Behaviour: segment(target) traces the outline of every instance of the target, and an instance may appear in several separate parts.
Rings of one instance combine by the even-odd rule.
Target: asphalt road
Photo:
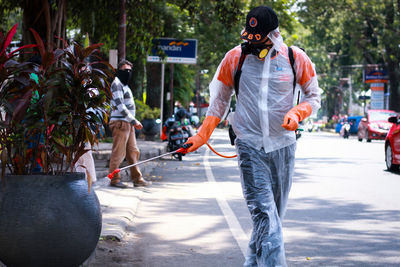
[[[400,174],[385,171],[383,142],[359,143],[356,138],[344,139],[335,134],[325,133],[304,133],[297,145],[295,174],[289,201],[287,214],[283,222],[286,254],[289,266],[400,266]],[[186,155],[181,162],[167,158],[162,161],[161,166],[153,174],[154,184],[145,194],[138,209],[134,224],[132,254],[133,260],[129,266],[242,266],[251,228],[250,216],[243,199],[236,159],[224,159],[215,155],[207,148],[201,148],[199,152]],[[218,130],[213,134],[211,141],[215,149],[226,154],[235,154],[234,148],[229,144],[226,131]]]

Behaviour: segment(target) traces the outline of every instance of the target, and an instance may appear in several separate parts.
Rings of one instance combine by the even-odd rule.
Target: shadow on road
[[[302,199],[296,199],[296,202],[300,202],[304,208],[295,208],[289,203],[289,208],[286,216],[284,220],[284,229],[288,229],[287,233],[302,233],[302,238],[298,239],[289,236],[288,239],[294,239],[286,244],[287,254],[290,258],[305,259],[309,257],[313,260],[306,266],[395,266],[393,256],[397,255],[400,250],[399,237],[399,227],[400,215],[398,210],[389,210],[383,211],[375,210],[371,210],[371,207],[358,203],[351,203],[336,201],[335,202],[314,198],[306,198]],[[371,228],[370,225],[379,225],[382,221],[389,226],[386,230],[382,227]],[[317,251],[323,251],[323,255],[315,253]],[[304,235],[309,236],[306,239]]]

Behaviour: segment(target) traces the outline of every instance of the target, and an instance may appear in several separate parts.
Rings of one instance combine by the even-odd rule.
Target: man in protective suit
[[[295,61],[293,70],[290,62],[288,45],[284,44],[279,31],[277,14],[270,8],[265,6],[259,6],[249,12],[246,19],[246,26],[241,35],[245,45],[235,47],[228,52],[220,64],[210,85],[210,105],[203,124],[198,133],[187,141],[191,146],[187,152],[193,152],[206,143],[228,108],[235,85],[235,73],[243,50],[247,54],[242,65],[240,79],[238,83],[236,111],[233,115],[232,126],[237,137],[235,141],[243,191],[253,222],[253,229],[244,266],[287,266],[285,256],[281,221],[285,214],[294,168],[296,144],[295,130],[300,122],[318,110],[320,106],[320,95],[316,72],[311,61],[303,50],[296,47],[292,48]],[[294,76],[304,94],[301,103],[293,107],[294,99]]]

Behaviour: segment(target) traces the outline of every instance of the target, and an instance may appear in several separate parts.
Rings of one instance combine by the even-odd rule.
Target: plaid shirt
[[[135,117],[135,105],[132,93],[130,89],[127,85],[123,85],[120,80],[116,77],[113,82],[111,86],[112,97],[112,101],[111,101],[113,108],[111,115],[110,121],[117,120],[121,120],[129,122],[134,125],[138,122]]]

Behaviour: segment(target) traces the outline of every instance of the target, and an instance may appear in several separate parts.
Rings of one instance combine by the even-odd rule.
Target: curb
[[[141,187],[135,188],[130,180],[129,169],[121,171],[121,180],[126,183],[129,187],[125,189],[115,188],[109,186],[109,179],[106,177],[108,173],[108,164],[111,153],[112,143],[101,143],[93,148],[93,157],[95,161],[97,181],[93,184],[93,188],[97,195],[101,206],[103,215],[101,237],[107,239],[116,239],[121,242],[126,232],[128,226],[132,224],[135,217],[138,205],[146,188]],[[166,152],[166,143],[138,140],[138,146],[141,152],[140,161],[161,155]],[[145,163],[139,166],[144,178],[150,177],[151,172],[159,165],[159,160]],[[121,166],[127,166],[126,161]]]

